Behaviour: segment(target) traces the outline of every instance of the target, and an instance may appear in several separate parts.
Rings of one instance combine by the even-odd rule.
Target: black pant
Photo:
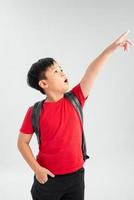
[[[43,184],[40,183],[36,178],[35,173],[34,176],[34,180],[30,192],[31,190],[31,193],[33,200],[84,200],[85,181],[84,178],[85,172],[85,168],[83,167],[81,168],[75,172],[67,174],[61,175],[55,175],[55,177],[54,178],[48,175],[48,181]]]

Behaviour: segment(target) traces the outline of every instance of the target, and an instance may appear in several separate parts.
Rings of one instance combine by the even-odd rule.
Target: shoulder
[[[83,107],[85,102],[88,97],[89,96],[86,97],[84,96],[80,83],[78,83],[73,87],[72,88],[69,92],[73,93],[78,99],[82,106]]]

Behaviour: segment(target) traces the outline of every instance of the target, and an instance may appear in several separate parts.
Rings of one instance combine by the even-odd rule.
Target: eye
[[[56,74],[58,71],[59,70],[55,70]],[[63,73],[63,69],[59,69],[62,71]]]

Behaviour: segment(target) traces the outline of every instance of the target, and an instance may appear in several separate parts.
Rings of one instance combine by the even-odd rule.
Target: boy
[[[85,170],[83,166],[84,162],[81,150],[81,123],[76,113],[74,108],[68,100],[69,99],[64,98],[64,94],[69,88],[69,80],[57,62],[52,58],[45,58],[38,61],[32,65],[27,75],[27,81],[28,85],[40,91],[42,93],[47,95],[43,105],[40,117],[40,131],[41,143],[39,147],[39,152],[35,160],[35,158],[29,145],[31,139],[34,132],[31,120],[32,106],[29,107],[25,116],[24,120],[20,129],[20,133],[18,137],[17,145],[20,152],[33,171],[34,173],[34,181],[31,188],[31,193],[33,200],[84,200],[85,181],[84,178]],[[125,38],[129,31],[128,31],[123,34],[104,50],[88,67],[81,81],[74,87],[70,90],[75,94],[83,108],[85,102],[89,94],[94,81],[102,66],[118,46],[123,47],[124,51],[128,50],[129,44],[134,44]]]

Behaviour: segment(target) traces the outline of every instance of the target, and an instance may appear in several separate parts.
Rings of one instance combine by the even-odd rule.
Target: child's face
[[[46,92],[48,91],[52,91],[57,93],[57,92],[61,93],[65,93],[69,88],[69,84],[68,80],[66,83],[65,81],[67,78],[67,76],[65,75],[63,70],[57,62],[55,62],[54,65],[53,64],[50,68],[49,67],[45,73],[45,75],[47,79],[41,80],[44,81],[43,88]]]

